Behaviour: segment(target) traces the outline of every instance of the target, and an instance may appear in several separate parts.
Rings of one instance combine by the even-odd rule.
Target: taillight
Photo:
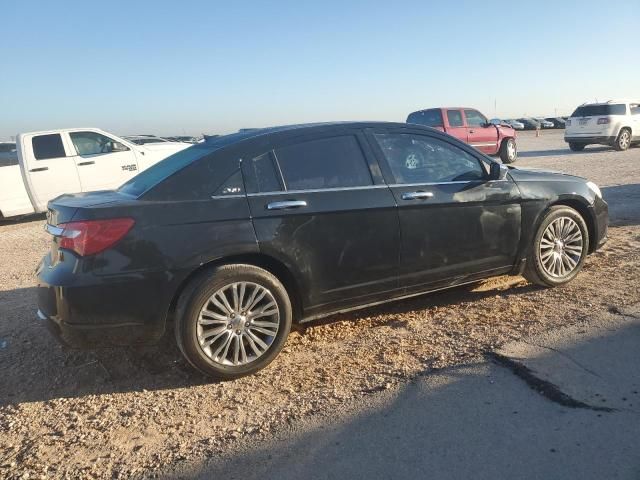
[[[135,221],[130,218],[114,218],[116,219],[94,220],[81,221],[66,223],[59,225],[63,230],[60,236],[60,240],[59,247],[71,250],[82,256],[92,255],[103,251],[111,247],[124,237],[134,225]]]
[[[598,125],[608,124],[610,123],[610,119],[605,117],[606,118],[599,118],[597,122]]]

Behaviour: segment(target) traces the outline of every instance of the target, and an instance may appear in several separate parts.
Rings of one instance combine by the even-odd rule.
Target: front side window
[[[388,163],[397,184],[427,183],[441,183],[455,181],[466,181],[483,180],[486,176],[486,172],[478,159],[457,147],[441,140],[432,137],[410,134],[376,134],[375,137]]]
[[[479,127],[485,125],[487,122],[486,118],[482,114],[475,110],[465,110],[465,114],[467,121],[467,125],[470,127]]]
[[[65,157],[66,155],[60,134],[50,134],[46,135],[40,135],[32,137],[32,144],[34,155],[37,160],[41,160]]]
[[[452,127],[461,127],[464,125],[461,112],[458,110],[448,110],[447,112],[447,116],[449,124]]]
[[[71,132],[70,136],[78,155],[83,156],[103,154],[118,151],[128,150],[128,148],[108,137],[95,132]]]
[[[369,168],[356,137],[352,135],[345,135],[336,137],[313,140],[276,149],[275,154],[283,176],[287,190],[301,190],[335,188],[372,185],[372,180]]]

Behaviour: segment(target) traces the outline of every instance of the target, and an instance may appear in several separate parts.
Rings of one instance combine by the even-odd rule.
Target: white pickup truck
[[[117,188],[134,175],[172,154],[192,146],[186,143],[170,142],[138,145],[96,128],[75,128],[19,134],[16,140],[16,155],[0,161],[0,219],[46,211],[48,201],[64,193],[85,192]]]

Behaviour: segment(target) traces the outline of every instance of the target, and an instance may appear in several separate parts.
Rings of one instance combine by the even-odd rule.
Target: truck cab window
[[[464,125],[461,112],[458,110],[448,110],[447,112],[447,116],[449,124],[452,127],[461,127]]]
[[[467,125],[470,127],[479,127],[484,125],[487,123],[487,119],[481,114],[475,110],[465,110],[465,114],[467,121]]]
[[[128,148],[123,145],[104,135],[94,132],[71,132],[70,136],[78,155],[82,156],[102,154],[128,150]]]
[[[65,151],[60,134],[48,134],[46,135],[37,135],[32,138],[32,147],[36,160],[41,160],[66,157]]]

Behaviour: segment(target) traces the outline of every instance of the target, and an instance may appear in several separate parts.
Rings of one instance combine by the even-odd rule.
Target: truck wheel
[[[570,150],[573,151],[578,152],[584,150],[584,149],[586,146],[586,144],[576,143],[571,142],[569,145]]]
[[[582,268],[589,249],[589,239],[587,226],[581,215],[575,210],[567,206],[560,205],[550,208],[544,217],[534,237],[526,263],[524,277],[531,282],[542,286],[551,287],[561,285],[570,281],[577,275]]]
[[[501,161],[505,164],[509,164],[515,162],[517,158],[517,148],[515,140],[513,138],[509,138],[502,141],[500,148],[500,155]]]
[[[614,144],[614,148],[619,151],[623,151],[627,150],[630,146],[631,142],[631,131],[627,128],[623,128],[620,132]]]
[[[223,380],[233,379],[254,373],[268,365],[280,352],[288,336],[292,321],[292,307],[287,291],[278,279],[266,270],[248,264],[234,264],[221,266],[197,276],[185,290],[178,301],[175,327],[176,341],[185,358],[198,370],[208,376]]]

